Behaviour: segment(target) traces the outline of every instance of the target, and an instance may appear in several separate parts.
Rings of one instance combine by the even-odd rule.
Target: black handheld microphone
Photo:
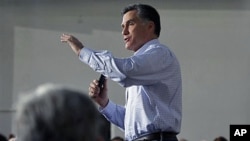
[[[98,86],[100,89],[100,94],[102,90],[104,86],[103,87],[105,80],[105,76],[103,75],[102,74],[99,78],[98,82]]]

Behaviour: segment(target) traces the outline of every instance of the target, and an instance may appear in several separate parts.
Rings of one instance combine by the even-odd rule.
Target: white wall
[[[183,119],[182,130],[178,137],[183,137],[189,140],[198,141],[203,139],[212,140],[217,136],[221,135],[229,138],[229,124],[249,124],[250,118],[249,102],[250,82],[250,39],[250,3],[245,0],[221,2],[200,2],[193,0],[188,3],[184,0],[174,1],[168,1],[141,1],[157,7],[160,13],[162,22],[162,29],[160,41],[168,45],[176,54],[181,64],[183,80]],[[88,85],[91,80],[99,77],[99,75],[80,62],[67,45],[60,43],[60,36],[62,32],[72,33],[78,37],[87,45],[95,49],[106,49],[112,51],[114,55],[124,57],[132,54],[124,49],[122,39],[120,27],[121,17],[119,11],[132,1],[81,2],[71,3],[64,2],[60,3],[56,2],[49,2],[45,0],[45,2],[28,2],[24,3],[12,2],[0,2],[0,14],[2,18],[0,22],[0,115],[0,132],[8,135],[12,130],[11,118],[15,108],[15,102],[19,92],[32,88],[42,83],[51,82],[69,85],[73,86],[87,92]],[[124,89],[113,82],[109,81],[109,90],[111,99],[120,104],[124,104]],[[117,135],[123,136],[123,133],[113,126],[112,129],[112,136]]]

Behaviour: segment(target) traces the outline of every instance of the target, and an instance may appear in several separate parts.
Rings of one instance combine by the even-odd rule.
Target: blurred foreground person
[[[220,137],[217,137],[213,140],[216,141],[226,141],[228,140],[224,137],[222,136],[218,136]]]
[[[123,138],[119,136],[116,136],[112,138],[111,141],[124,141],[124,139]]]
[[[8,138],[8,141],[16,141],[16,138],[14,134],[10,134]]]
[[[180,139],[178,140],[180,141],[189,141],[186,139],[182,138]]]
[[[100,115],[91,99],[83,93],[72,89],[57,85],[47,84],[39,87],[34,91],[29,92],[22,96],[18,103],[17,107],[16,120],[16,130],[18,141],[101,141],[102,138],[98,135],[99,127],[99,121]]]
[[[0,133],[0,141],[7,141],[7,138],[3,135]]]

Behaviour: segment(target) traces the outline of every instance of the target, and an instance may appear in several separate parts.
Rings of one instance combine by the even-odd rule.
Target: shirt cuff
[[[91,55],[94,51],[88,48],[84,47],[85,48],[82,48],[79,55],[79,59],[83,62],[88,63],[89,61],[89,59]]]
[[[107,103],[106,107],[99,107],[99,112],[109,118],[111,118],[113,114],[114,113],[116,108],[116,104],[110,100],[109,99],[108,105]]]

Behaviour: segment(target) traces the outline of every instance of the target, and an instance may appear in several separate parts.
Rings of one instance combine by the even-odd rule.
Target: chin
[[[125,47],[127,50],[134,51],[135,47],[128,44],[125,44]]]
[[[130,47],[125,46],[126,49],[129,50],[133,51],[134,50]]]
[[[127,50],[131,50],[131,47],[127,45],[125,45],[125,47]]]

